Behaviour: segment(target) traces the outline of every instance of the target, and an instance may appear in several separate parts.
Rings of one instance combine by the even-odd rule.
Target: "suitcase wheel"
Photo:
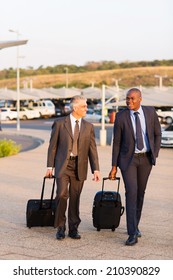
[[[115,227],[112,227],[112,231],[114,232],[115,231]]]
[[[100,231],[100,228],[98,226],[97,231]]]

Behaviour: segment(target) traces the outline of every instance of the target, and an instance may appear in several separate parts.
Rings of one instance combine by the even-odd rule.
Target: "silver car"
[[[162,131],[161,143],[161,147],[173,147],[173,124],[170,125],[165,129]]]
[[[89,109],[86,114],[85,119],[86,120],[90,122],[97,123],[101,123],[102,119],[101,111],[97,111],[91,110]],[[110,123],[110,118],[107,116],[103,117],[105,118],[105,123]]]

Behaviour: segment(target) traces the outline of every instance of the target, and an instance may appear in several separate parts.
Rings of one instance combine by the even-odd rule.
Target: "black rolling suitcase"
[[[44,177],[43,182],[41,195],[41,199],[32,199],[28,200],[26,210],[26,219],[27,227],[32,228],[30,227],[43,226],[54,226],[54,221],[56,205],[55,201],[53,198],[54,194],[55,182],[55,178],[54,176],[50,178]],[[53,184],[52,188],[51,197],[50,199],[43,199],[44,193],[45,184],[46,179],[53,179]]]
[[[122,206],[120,193],[119,192],[120,178],[118,177],[114,180],[118,180],[118,185],[117,192],[113,191],[104,191],[104,184],[105,180],[110,179],[107,177],[103,178],[102,189],[102,191],[97,192],[94,198],[92,213],[93,223],[94,227],[97,228],[97,231],[100,231],[100,229],[112,229],[112,231],[116,231],[115,230],[119,225],[121,216],[123,215],[124,211],[124,207]]]

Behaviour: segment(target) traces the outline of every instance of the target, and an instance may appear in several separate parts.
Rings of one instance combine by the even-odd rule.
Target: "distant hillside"
[[[104,70],[94,71],[79,73],[72,73],[68,72],[68,74],[64,73],[58,74],[36,75],[21,77],[20,80],[20,87],[23,87],[27,83],[29,88],[29,83],[32,79],[32,85],[34,88],[55,87],[61,87],[66,85],[67,77],[68,75],[68,86],[71,87],[84,88],[92,85],[100,87],[103,83],[110,86],[115,85],[117,79],[120,87],[125,88],[142,85],[143,86],[154,86],[159,84],[159,79],[153,76],[155,75],[166,76],[163,80],[163,86],[173,86],[173,66],[156,66],[154,67],[137,67],[125,69],[120,69]],[[0,88],[6,87],[10,89],[16,89],[16,78],[11,79],[4,79],[0,80]]]

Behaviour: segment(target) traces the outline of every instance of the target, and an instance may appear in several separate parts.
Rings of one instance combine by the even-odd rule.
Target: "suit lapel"
[[[66,117],[65,122],[65,127],[67,130],[71,138],[73,139],[72,128],[71,126],[70,115]],[[85,135],[86,126],[84,121],[83,120],[82,118],[81,123],[80,132],[79,137],[79,139],[82,134],[82,136]]]
[[[70,116],[71,115],[68,115],[65,120],[65,127],[67,130],[71,138],[73,138],[71,125]]]
[[[147,112],[146,107],[143,107],[142,105],[142,109],[144,114],[146,127],[147,136],[149,133],[149,128],[150,120],[150,116]],[[150,126],[151,128],[151,125]]]
[[[135,138],[134,131],[132,124],[131,118],[130,115],[130,111],[128,108],[126,112],[126,116],[128,127],[131,129],[129,130],[132,134],[133,138]]]
[[[85,135],[85,131],[86,127],[85,123],[82,118],[81,123],[80,132],[79,137],[79,139],[82,134],[82,136]]]

